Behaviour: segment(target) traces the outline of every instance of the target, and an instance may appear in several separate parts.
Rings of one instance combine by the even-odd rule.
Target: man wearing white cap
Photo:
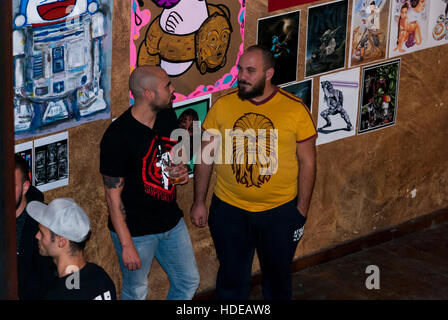
[[[100,266],[86,261],[83,252],[86,243],[90,235],[90,223],[87,214],[70,198],[61,198],[51,201],[48,205],[35,201],[30,202],[27,206],[27,213],[39,223],[39,230],[36,235],[38,241],[39,253],[43,256],[48,256],[52,257],[58,271],[58,279],[43,298],[51,300],[116,300],[116,293],[114,284],[108,275]]]

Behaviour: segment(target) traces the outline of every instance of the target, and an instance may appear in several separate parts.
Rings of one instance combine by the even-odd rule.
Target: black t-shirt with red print
[[[169,153],[177,141],[170,139],[171,132],[177,128],[177,120],[175,112],[172,108],[158,112],[153,130],[138,121],[132,116],[131,107],[112,123],[105,132],[100,145],[100,173],[110,177],[124,177],[124,185],[122,193],[122,199],[126,212],[126,222],[132,237],[165,232],[171,229],[176,225],[183,214],[176,202],[175,188],[164,174],[163,169],[169,157]],[[109,216],[109,230],[114,230]]]

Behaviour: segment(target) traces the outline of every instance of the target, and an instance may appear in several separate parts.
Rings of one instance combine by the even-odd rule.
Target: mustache
[[[245,84],[250,85],[250,83],[243,80],[242,80],[238,82],[240,83],[238,84]]]

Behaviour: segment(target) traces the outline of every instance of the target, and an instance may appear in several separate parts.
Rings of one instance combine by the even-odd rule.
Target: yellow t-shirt
[[[251,100],[241,100],[237,95],[237,89],[219,98],[209,111],[203,124],[203,129],[215,134],[219,131],[221,142],[221,147],[215,160],[217,175],[217,181],[214,192],[218,198],[236,207],[253,212],[257,212],[271,209],[292,200],[297,196],[298,172],[298,161],[296,153],[297,143],[303,142],[317,136],[315,126],[308,110],[300,99],[294,95],[280,88],[276,88],[273,94],[264,101],[257,103]]]

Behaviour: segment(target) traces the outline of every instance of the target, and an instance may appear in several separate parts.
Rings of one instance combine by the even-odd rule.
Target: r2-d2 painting
[[[105,60],[102,56],[102,48],[101,43],[106,34],[105,23],[105,16],[100,9],[100,4],[98,0],[20,0],[14,17],[13,46],[14,66],[15,74],[14,89],[15,133],[32,132],[38,130],[43,134],[49,125],[72,119],[80,120],[109,109],[101,86]]]

